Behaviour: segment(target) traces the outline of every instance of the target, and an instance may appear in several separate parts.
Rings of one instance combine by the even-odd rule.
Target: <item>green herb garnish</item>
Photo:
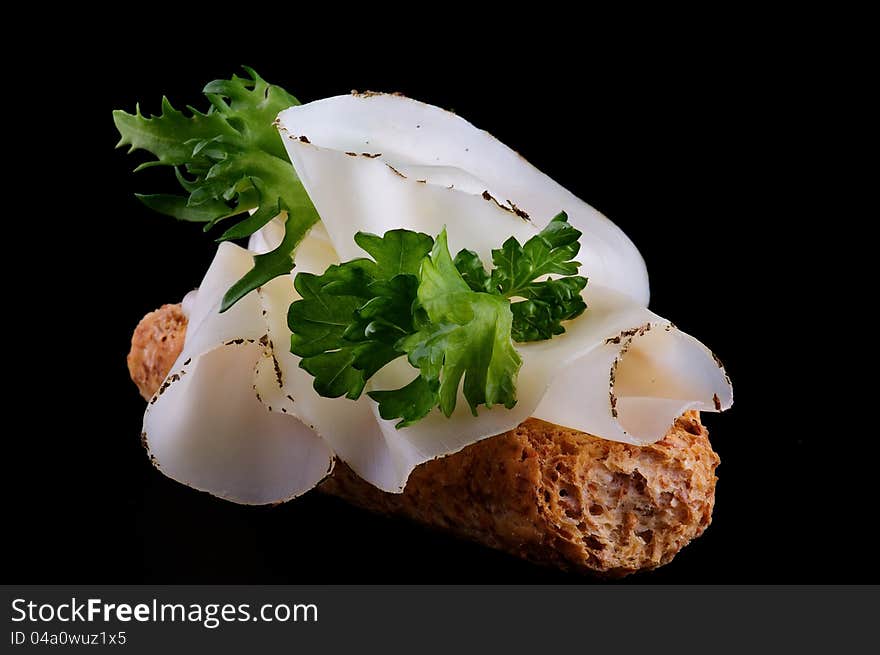
[[[161,115],[145,117],[138,107],[133,115],[117,109],[112,114],[121,137],[117,147],[129,145],[129,152],[140,149],[150,152],[157,159],[140,164],[135,171],[154,166],[174,166],[178,181],[188,195],[137,195],[150,208],[181,220],[204,223],[206,231],[219,222],[251,211],[255,211],[227,229],[217,240],[239,239],[251,235],[279,214],[286,213],[284,240],[275,250],[254,257],[254,268],[228,290],[223,299],[221,313],[255,288],[293,269],[292,252],[319,217],[289,161],[274,121],[280,111],[300,102],[279,86],[267,84],[253,69],[245,67],[250,78],[234,76],[229,80],[215,80],[202,89],[211,105],[206,114],[189,107],[189,115],[173,108],[167,99],[163,98]]]
[[[491,251],[495,268],[488,275],[476,254],[465,249],[455,257],[455,265],[471,288],[477,291],[486,291],[510,298],[520,297],[525,299],[511,304],[513,317],[512,338],[519,342],[546,340],[565,331],[560,322],[578,317],[587,308],[580,294],[588,282],[586,278],[575,275],[580,264],[572,260],[580,250],[579,239],[582,233],[567,223],[567,215],[563,212],[558,215],[537,235],[521,246],[515,238],[509,238],[500,249]],[[552,274],[567,276],[559,278],[535,281],[541,277]]]
[[[512,343],[547,339],[564,332],[562,322],[577,317],[587,308],[580,294],[588,280],[576,274],[580,232],[567,223],[567,215],[560,213],[538,234],[521,246],[513,236],[491,254],[495,268],[488,273],[476,254],[466,249],[450,257],[445,230],[434,240],[427,235],[406,230],[392,230],[381,237],[359,231],[354,241],[371,256],[332,266],[322,275],[299,273],[294,284],[303,299],[292,303],[287,321],[292,332],[291,351],[303,358],[299,365],[315,377],[314,387],[321,396],[359,398],[368,379],[389,362],[403,355],[420,374],[401,389],[369,392],[384,419],[399,419],[398,428],[416,423],[438,405],[447,418],[452,414],[463,378],[463,394],[475,416],[479,405],[513,407],[516,402],[516,379],[522,361]],[[536,281],[550,273],[567,277]]]
[[[522,246],[513,236],[492,253],[493,270],[488,271],[475,253],[464,249],[452,259],[444,230],[436,238],[406,230],[392,230],[381,236],[358,232],[354,240],[370,256],[330,267],[321,275],[298,273],[294,284],[302,299],[290,305],[291,351],[302,358],[300,366],[315,378],[314,387],[321,396],[359,398],[368,380],[385,365],[403,355],[419,374],[401,389],[369,392],[384,419],[400,419],[397,428],[413,424],[437,407],[448,417],[454,412],[460,387],[474,416],[479,405],[513,407],[516,402],[516,381],[521,361],[513,343],[549,339],[564,332],[563,322],[577,317],[587,308],[580,294],[588,281],[577,274],[580,232],[568,224],[566,213],[561,213]],[[282,88],[266,83],[253,69],[245,68],[249,76],[211,82],[202,90],[212,106],[204,113],[188,106],[188,114],[176,109],[163,97],[161,114],[152,117],[116,110],[113,115],[122,146],[151,153],[156,158],[137,167],[172,166],[185,195],[136,195],[146,206],[183,221],[205,223],[205,230],[238,215],[242,217],[223,232],[218,241],[249,237],[278,215],[285,219],[285,237],[274,251],[254,256],[254,267],[224,294],[221,313],[258,286],[293,270],[293,251],[319,217],[289,161],[274,121],[279,111],[300,103]]]

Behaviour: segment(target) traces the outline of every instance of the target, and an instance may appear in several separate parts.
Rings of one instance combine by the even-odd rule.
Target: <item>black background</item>
[[[736,406],[727,414],[703,416],[722,461],[713,525],[666,567],[627,580],[644,583],[773,583],[878,581],[859,528],[858,471],[816,418],[819,372],[805,365],[796,321],[808,272],[796,262],[805,215],[794,208],[790,189],[807,124],[805,86],[823,65],[812,44],[778,44],[759,28],[721,30],[715,22],[693,29],[631,31],[625,23],[610,34],[601,24],[566,25],[566,16],[541,25],[525,21],[518,32],[449,22],[399,33],[372,22],[346,35],[279,17],[272,34],[244,40],[171,28],[135,33],[126,28],[101,37],[79,32],[52,44],[54,59],[31,88],[21,88],[41,110],[6,130],[28,141],[17,162],[17,180],[28,188],[29,228],[13,242],[29,285],[16,285],[30,322],[28,338],[13,340],[13,355],[41,365],[25,367],[9,416],[26,413],[27,421],[8,423],[5,481],[9,488],[7,581],[119,583],[388,583],[589,582],[583,578],[541,568],[404,522],[375,517],[315,492],[278,508],[243,508],[194,491],[163,477],[149,463],[138,441],[144,404],[128,377],[125,362],[131,332],[143,313],[178,299],[201,280],[216,246],[198,227],[150,213],[132,194],[173,189],[170,170],[130,171],[142,159],[113,148],[118,138],[109,115],[114,108],[155,112],[164,93],[177,105],[206,106],[199,92],[204,83],[249,65],[305,102],[354,89],[396,91],[452,110],[490,132],[619,224],[643,252],[651,277],[652,309],[708,344],[724,360],[735,387]]]

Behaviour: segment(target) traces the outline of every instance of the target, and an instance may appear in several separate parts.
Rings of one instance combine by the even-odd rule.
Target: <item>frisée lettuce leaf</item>
[[[185,194],[136,194],[140,201],[152,209],[180,220],[204,223],[207,230],[234,217],[241,218],[223,232],[218,241],[248,237],[280,214],[284,219],[285,237],[275,250],[255,257],[254,267],[225,294],[221,306],[222,313],[251,291],[274,278],[289,273],[293,268],[292,252],[319,217],[288,159],[274,120],[281,110],[300,103],[297,99],[279,86],[269,84],[252,69],[245,67],[248,77],[233,76],[228,80],[215,80],[204,87],[203,92],[211,106],[204,113],[190,106],[187,113],[174,108],[163,96],[160,114],[151,117],[143,114],[138,104],[133,114],[120,110],[113,111],[113,119],[121,138],[116,147],[129,146],[129,153],[141,149],[155,158],[139,165],[135,171],[155,166],[171,166]]]

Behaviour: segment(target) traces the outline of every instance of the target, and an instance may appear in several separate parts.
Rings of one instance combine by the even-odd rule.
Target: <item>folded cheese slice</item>
[[[406,227],[435,235],[445,223],[453,256],[462,246],[475,250],[488,262],[489,251],[508,237],[529,238],[534,227],[542,228],[561,210],[567,211],[570,223],[583,232],[579,259],[584,263],[581,273],[599,285],[615,289],[647,307],[649,296],[648,276],[643,258],[630,240],[614,223],[526,161],[520,154],[453,113],[398,95],[370,93],[331,97],[284,110],[276,121],[295,169],[312,199],[342,260],[363,255],[351,238],[356,229],[381,234],[399,219],[406,222],[393,227]],[[474,240],[477,232],[486,237],[484,250]]]
[[[146,412],[144,438],[158,466],[172,478],[242,504],[289,500],[314,486],[331,470],[334,456],[344,460],[363,478],[384,491],[402,492],[411,471],[423,462],[455,452],[483,438],[513,429],[529,415],[623,443],[644,444],[657,441],[684,410],[720,411],[732,405],[732,388],[721,364],[705,346],[647,309],[649,294],[647,275],[640,253],[618,227],[492,137],[449,112],[396,95],[366,94],[331,98],[285,110],[277,119],[289,156],[322,219],[295,251],[296,271],[322,273],[329,264],[363,256],[352,237],[359,230],[378,234],[401,227],[437,235],[445,225],[452,254],[465,247],[476,251],[487,264],[492,250],[513,234],[523,243],[562,209],[581,232],[580,273],[591,280],[584,291],[587,312],[566,325],[566,333],[547,341],[516,345],[524,361],[517,382],[517,404],[513,409],[481,407],[474,418],[462,397],[450,419],[436,411],[403,430],[379,417],[377,405],[365,395],[356,401],[320,397],[289,348],[288,307],[297,297],[290,275],[269,282],[221,315],[218,310],[223,293],[251,266],[251,255],[273,249],[283,237],[283,223],[276,218],[251,238],[247,249],[222,244],[199,290],[184,303],[190,323],[183,352]],[[370,382],[371,389],[393,389],[410,382],[415,373],[403,356],[379,371]]]
[[[331,449],[315,432],[289,413],[290,400],[277,366],[288,347],[284,335],[278,340],[269,321],[269,310],[279,302],[289,302],[289,278],[276,280],[247,296],[224,314],[218,312],[225,290],[252,267],[252,256],[246,249],[227,243],[221,245],[197,293],[188,295],[184,308],[189,317],[184,347],[165,380],[148,404],[144,417],[142,438],[155,465],[165,474],[189,486],[241,504],[264,504],[289,500],[312,488],[332,471],[334,459]]]

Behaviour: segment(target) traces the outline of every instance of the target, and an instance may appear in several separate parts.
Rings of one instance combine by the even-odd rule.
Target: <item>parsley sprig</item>
[[[494,268],[488,273],[476,253],[464,249],[453,259],[448,249],[445,229],[437,238],[406,230],[392,230],[381,236],[359,232],[354,240],[372,259],[362,258],[329,267],[322,275],[299,273],[294,284],[302,299],[291,304],[287,322],[292,332],[291,351],[302,358],[300,366],[315,378],[314,387],[321,396],[360,398],[368,379],[386,364],[403,355],[419,374],[404,388],[369,392],[384,419],[399,419],[398,428],[416,423],[437,406],[448,417],[454,412],[460,387],[473,415],[479,405],[513,407],[516,402],[516,379],[522,362],[512,342],[543,340],[565,332],[562,322],[577,317],[587,308],[580,294],[588,280],[576,274],[580,232],[567,223],[567,216],[561,212],[542,231],[522,245],[512,237],[492,253]],[[550,275],[565,276],[552,279],[540,279]]]

